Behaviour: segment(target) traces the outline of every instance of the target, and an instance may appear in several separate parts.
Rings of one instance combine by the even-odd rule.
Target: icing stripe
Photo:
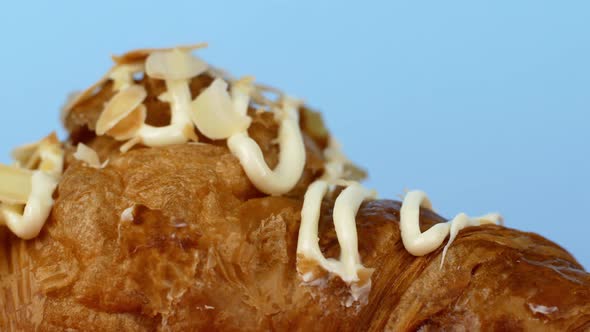
[[[306,153],[302,135],[299,127],[298,116],[295,106],[290,103],[285,103],[284,109],[279,110],[281,119],[280,124],[278,141],[280,146],[279,161],[276,167],[272,171],[267,165],[261,150],[257,143],[248,136],[247,132],[238,133],[233,135],[229,138],[227,143],[230,150],[239,160],[248,177],[257,188],[263,192],[272,195],[280,195],[288,192],[297,184],[304,170],[306,159]]]

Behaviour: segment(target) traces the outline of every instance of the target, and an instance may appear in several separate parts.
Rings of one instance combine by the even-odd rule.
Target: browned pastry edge
[[[590,325],[590,277],[565,250],[537,235],[495,226],[465,229],[449,250],[445,265],[440,269],[440,250],[423,257],[413,257],[404,249],[399,232],[399,201],[376,201],[364,203],[357,216],[360,251],[365,266],[375,269],[368,304],[347,306],[349,288],[335,277],[320,286],[303,286],[295,271],[295,253],[302,194],[285,197],[268,197],[261,195],[253,188],[236,160],[225,148],[212,145],[181,145],[162,148],[140,148],[123,155],[109,152],[115,144],[109,139],[97,138],[86,142],[111,161],[105,169],[93,169],[68,156],[67,170],[57,192],[54,210],[40,237],[27,243],[5,234],[2,257],[10,257],[0,268],[0,298],[6,309],[0,317],[0,326],[9,330],[36,328],[41,331],[56,331],[65,329],[106,331],[203,330],[404,330],[475,329],[582,330]],[[339,250],[331,218],[332,198],[326,198],[320,225],[320,244],[326,257],[337,257]],[[421,216],[424,229],[444,219],[425,211]],[[121,222],[121,211],[133,205],[137,206],[133,222]]]
[[[590,330],[590,277],[566,251],[540,236],[491,225],[463,230],[450,248],[445,264],[440,268],[441,249],[423,257],[413,257],[404,249],[399,232],[399,201],[374,201],[363,204],[357,216],[360,251],[364,266],[375,269],[368,304],[351,303],[347,285],[334,277],[317,286],[303,285],[295,270],[295,252],[303,194],[310,183],[322,174],[328,134],[317,115],[304,108],[300,110],[307,155],[305,171],[297,187],[283,197],[266,197],[253,186],[223,142],[201,138],[202,143],[153,148],[138,146],[126,154],[119,153],[120,141],[94,135],[93,130],[105,102],[112,94],[110,81],[99,86],[96,94],[80,102],[68,115],[65,123],[72,136],[66,151],[66,171],[55,195],[56,203],[47,224],[39,237],[27,243],[2,230],[0,277],[0,322],[1,330],[79,331],[300,330],[308,331],[421,330]],[[273,143],[278,128],[271,114],[250,109],[253,123],[248,133],[260,146],[270,167],[277,164],[278,147]],[[167,105],[156,98],[163,92],[163,82],[145,77],[139,82],[147,91],[148,124],[164,126],[170,117]],[[325,199],[320,224],[320,245],[326,257],[338,257],[339,249],[331,217],[334,195]],[[110,160],[104,169],[89,168],[71,156],[78,141],[96,150],[101,161]],[[212,81],[206,74],[191,80],[191,93],[195,96]],[[446,220],[429,211],[422,211],[422,229]],[[134,206],[133,222],[121,220],[122,211]]]

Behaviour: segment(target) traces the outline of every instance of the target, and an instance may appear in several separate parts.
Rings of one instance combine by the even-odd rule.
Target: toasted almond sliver
[[[113,90],[118,91],[126,88],[134,83],[134,74],[139,73],[144,71],[144,63],[131,63],[129,64],[116,65],[111,71],[109,77],[113,82]]]
[[[14,204],[26,204],[30,195],[32,188],[32,172],[26,169],[13,167],[0,164],[0,201],[5,203]]]
[[[190,141],[194,142],[198,142],[199,140],[199,138],[195,132],[194,127],[191,123],[190,125],[185,126],[183,130],[184,136],[188,138]]]
[[[120,147],[120,151],[123,153],[125,153],[132,149],[135,145],[142,143],[142,139],[139,137],[135,137],[126,142]]]
[[[90,167],[95,168],[101,168],[101,165],[99,157],[96,151],[82,143],[78,143],[77,147],[77,151],[73,155],[76,159],[85,163]]]
[[[12,154],[13,159],[18,162],[20,166],[29,169],[33,168],[35,164],[39,162],[39,152],[38,150],[39,146],[39,142],[23,145],[13,149]]]
[[[112,58],[115,63],[120,65],[140,62],[144,62],[151,53],[158,52],[172,51],[174,48],[147,48],[145,49],[139,49],[131,51],[119,56],[112,56]],[[174,47],[178,49],[185,51],[193,51],[197,49],[205,48],[209,45],[206,43],[197,43],[199,44],[185,45]]]
[[[77,106],[88,99],[97,94],[97,93],[108,80],[111,73],[110,69],[104,76],[91,86],[87,89],[81,92],[74,92],[69,95],[63,107],[62,107],[60,116],[63,123],[65,123],[65,121],[70,112]]]
[[[72,91],[67,95],[66,100],[63,105],[60,111],[60,119],[63,125],[64,124],[65,124],[67,117],[68,116],[70,111],[73,107],[79,100],[83,92],[81,91]]]
[[[139,85],[132,85],[116,94],[106,105],[97,122],[96,127],[96,134],[100,136],[103,135],[111,129],[118,123],[125,118],[139,106],[147,96],[147,93],[144,87]]]
[[[153,78],[165,80],[180,80],[193,78],[206,71],[208,67],[207,63],[191,54],[189,51],[176,48],[169,51],[158,51],[150,54],[146,60],[146,71],[147,75]]]
[[[227,83],[223,80],[218,78],[195,99],[192,103],[191,118],[202,134],[212,139],[225,139],[236,133],[244,131],[249,127],[251,120],[248,116],[240,114],[234,110],[234,105],[227,90]]]
[[[38,169],[44,172],[53,176],[60,176],[63,170],[63,160],[64,152],[60,142],[56,134],[52,133],[41,141],[39,147],[39,152],[40,160],[39,164]]]
[[[230,93],[232,99],[234,110],[235,111],[242,115],[247,115],[248,109],[250,102],[252,93],[254,90],[253,83],[255,78],[251,76],[246,76],[233,82]]]
[[[51,134],[39,141],[34,143],[28,144],[15,148],[12,152],[12,156],[14,160],[18,161],[19,165],[27,169],[33,169],[37,167],[41,160],[40,149],[49,149],[53,146],[58,147],[60,143],[58,138],[55,132],[51,133]]]
[[[106,132],[106,134],[120,141],[127,140],[133,138],[145,122],[147,115],[147,110],[145,104],[141,104],[134,109],[131,113],[117,123],[116,125]]]

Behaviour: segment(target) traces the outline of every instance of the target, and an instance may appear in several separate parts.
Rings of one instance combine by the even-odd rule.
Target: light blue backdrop
[[[164,46],[203,41],[210,41],[210,48],[202,53],[203,57],[238,74],[255,74],[258,80],[281,87],[323,111],[329,127],[342,142],[350,157],[370,169],[369,185],[378,189],[382,197],[394,198],[406,188],[427,190],[439,211],[449,217],[462,210],[474,215],[496,210],[504,214],[507,226],[540,233],[569,249],[586,267],[590,267],[590,155],[590,6],[587,1],[471,1],[358,1],[351,5],[341,1],[210,1],[206,2],[140,1],[70,1],[66,6],[55,1],[13,1],[0,4],[0,34],[2,43],[0,93],[0,161],[7,163],[10,147],[36,139],[59,126],[58,110],[68,92],[92,84],[110,65],[109,55],[137,47]]]

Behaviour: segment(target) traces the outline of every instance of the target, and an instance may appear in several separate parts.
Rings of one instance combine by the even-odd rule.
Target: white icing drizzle
[[[228,140],[228,146],[231,152],[239,159],[241,164],[249,178],[257,188],[265,193],[272,195],[281,195],[291,190],[298,182],[303,172],[306,160],[306,153],[302,135],[299,126],[299,121],[296,103],[286,99],[283,103],[283,108],[275,111],[275,116],[279,121],[280,125],[278,141],[280,146],[279,161],[276,167],[272,171],[267,165],[261,150],[257,143],[249,137],[247,131],[232,135]]]
[[[125,108],[103,122],[107,124],[98,134],[106,134],[126,118],[127,123],[110,135],[118,139],[130,139],[120,148],[123,153],[139,142],[151,147],[185,143],[198,140],[194,132],[195,125],[201,134],[213,140],[226,139],[228,148],[239,161],[251,182],[262,192],[272,195],[281,195],[293,189],[301,177],[305,166],[306,154],[302,133],[299,124],[299,103],[279,93],[279,102],[271,102],[262,94],[263,88],[254,85],[251,77],[235,80],[213,68],[191,54],[192,47],[156,50],[142,50],[129,54],[146,56],[145,63],[120,64],[107,75],[112,80],[114,91],[123,91],[134,87],[133,74],[144,71],[148,76],[165,81],[167,91],[157,98],[170,104],[171,112],[171,123],[164,127],[153,127],[145,123],[146,110],[128,101]],[[317,268],[339,277],[350,286],[352,300],[347,301],[347,306],[360,299],[366,299],[370,290],[372,270],[363,266],[358,249],[358,237],[355,219],[361,204],[376,197],[376,193],[366,189],[357,182],[348,179],[361,179],[365,173],[355,168],[342,152],[338,143],[331,137],[328,146],[324,151],[325,171],[322,177],[310,185],[305,195],[297,248],[297,269],[303,280],[309,285],[321,284]],[[447,223],[436,224],[423,234],[420,230],[419,219],[420,207],[433,208],[424,192],[414,191],[407,194],[402,205],[400,223],[403,244],[410,253],[417,256],[425,255],[437,249],[450,233],[450,238],[443,251],[442,263],[449,247],[462,228],[490,223],[501,224],[501,218],[497,213],[471,219],[462,213]],[[273,170],[267,165],[260,147],[247,133],[252,120],[248,115],[250,102],[259,103],[272,110],[279,125],[279,133],[276,142],[280,145],[279,162]],[[345,187],[335,201],[333,217],[336,234],[342,253],[338,260],[325,258],[319,246],[318,227],[322,200],[326,193],[338,185]],[[213,73],[215,80],[193,100],[190,89],[190,80],[204,72]],[[121,214],[121,220],[133,220],[133,208],[128,208]],[[223,78],[233,81],[228,93],[228,84]]]
[[[358,183],[352,183],[345,189],[340,194],[336,200],[333,215],[335,228],[337,236],[341,249],[341,261],[343,265],[345,274],[342,280],[349,282],[358,280],[357,270],[364,268],[360,261],[358,249],[358,238],[356,228],[356,215],[362,202],[376,197],[376,192],[367,190]]]
[[[375,198],[377,193],[366,189],[357,182],[348,182],[346,187],[340,194],[336,200],[333,213],[334,225],[341,251],[341,255],[339,260],[325,258],[319,246],[318,227],[322,200],[328,191],[330,184],[323,180],[317,180],[309,186],[304,198],[297,250],[298,259],[297,264],[298,271],[305,282],[312,282],[318,277],[311,271],[306,270],[309,263],[313,262],[320,266],[326,271],[336,275],[351,286],[353,298],[357,300],[367,294],[370,287],[370,280],[359,280],[359,273],[363,271],[370,274],[369,270],[362,265],[358,249],[358,240],[355,217],[362,202]]]
[[[425,232],[420,232],[420,223],[419,216],[421,207],[432,210],[432,205],[426,194],[421,191],[411,191],[406,194],[400,212],[400,224],[402,240],[405,247],[412,255],[418,256],[422,256],[434,251],[438,248],[449,234],[451,235],[448,243],[443,251],[441,262],[441,267],[444,262],[447,250],[454,240],[459,231],[470,226],[479,226],[483,224],[501,224],[503,218],[498,214],[489,214],[481,217],[471,218],[463,213],[459,214],[449,222],[436,224]]]
[[[117,139],[130,139],[119,148],[124,153],[140,142],[148,146],[162,146],[185,143],[190,140],[199,140],[194,131],[195,125],[201,133],[211,139],[227,139],[228,148],[239,160],[250,180],[262,192],[273,195],[280,195],[292,190],[302,176],[306,161],[306,153],[299,122],[298,102],[283,96],[282,107],[274,107],[275,119],[280,123],[278,142],[280,146],[279,161],[276,167],[271,170],[266,163],[260,147],[247,133],[252,120],[247,114],[253,89],[253,78],[247,77],[233,82],[230,93],[227,92],[227,84],[222,78],[218,78],[192,101],[189,80],[210,69],[206,63],[192,55],[189,49],[177,49],[151,50],[145,61],[145,65],[139,63],[118,65],[107,76],[114,81],[113,88],[119,92],[108,104],[98,121],[97,130],[98,135],[110,134]],[[171,105],[171,122],[168,126],[160,127],[151,126],[145,123],[145,109],[138,108],[145,97],[140,86],[134,84],[133,75],[144,69],[147,75],[153,78],[165,80],[167,91],[158,97]],[[129,123],[115,134],[110,132],[126,118],[128,122],[141,121],[135,130],[133,123]]]
[[[34,171],[32,177],[32,187],[31,194],[23,210],[23,205],[2,204],[0,211],[7,227],[17,236],[23,239],[30,239],[36,237],[39,233],[50,213],[53,203],[52,194],[58,183],[58,179],[42,171]]]
[[[186,133],[186,128],[194,128],[190,118],[191,102],[191,95],[188,83],[188,80],[166,80],[166,84],[168,91],[166,95],[160,99],[170,103],[171,107],[171,121],[170,125],[162,127],[155,127],[144,123],[138,132],[138,136],[143,144],[150,146],[161,146],[186,143],[190,138]]]
[[[208,67],[206,63],[195,57],[190,52],[177,49],[155,52],[150,54],[146,60],[146,74],[152,77],[165,80],[167,91],[160,99],[169,103],[171,107],[171,121],[170,125],[163,127],[154,127],[144,123],[137,134],[141,142],[148,146],[161,146],[185,143],[191,139],[196,139],[193,129],[193,125],[190,116],[192,99],[189,85],[190,79],[206,71]]]
[[[425,255],[433,251],[440,246],[449,233],[450,224],[446,223],[437,224],[424,233],[420,232],[419,219],[420,207],[432,209],[432,205],[424,192],[416,191],[412,191],[407,193],[402,205],[400,213],[400,226],[403,243],[407,251],[416,256],[420,256]]]
[[[282,107],[274,110],[275,118],[280,124],[278,142],[280,146],[279,161],[276,167],[272,170],[267,165],[259,145],[249,137],[247,130],[250,126],[251,120],[247,114],[252,88],[252,78],[247,78],[236,81],[231,87],[231,96],[226,92],[227,84],[222,78],[217,78],[210,86],[197,97],[193,103],[192,119],[203,135],[213,139],[227,139],[227,144],[232,154],[238,158],[248,177],[257,188],[263,192],[272,195],[281,195],[291,190],[298,182],[304,169],[306,158],[305,146],[299,125],[298,102],[288,98],[283,99]]]
[[[63,151],[59,145],[50,139],[44,139],[39,145],[39,151],[40,163],[37,170],[32,171],[31,176],[31,184],[30,193],[28,198],[26,204],[14,204],[3,202],[0,206],[0,220],[17,236],[23,239],[30,239],[36,237],[39,233],[50,213],[53,205],[53,200],[52,196],[63,170]]]
[[[310,185],[305,193],[303,207],[301,211],[301,221],[297,246],[297,254],[309,259],[314,260],[328,271],[333,270],[330,264],[321,252],[319,245],[318,227],[321,209],[321,205],[323,198],[328,191],[329,186],[326,181],[315,181]],[[314,274],[306,271],[298,270],[302,276],[304,281],[309,282],[315,278]],[[298,263],[298,269],[300,268]]]

